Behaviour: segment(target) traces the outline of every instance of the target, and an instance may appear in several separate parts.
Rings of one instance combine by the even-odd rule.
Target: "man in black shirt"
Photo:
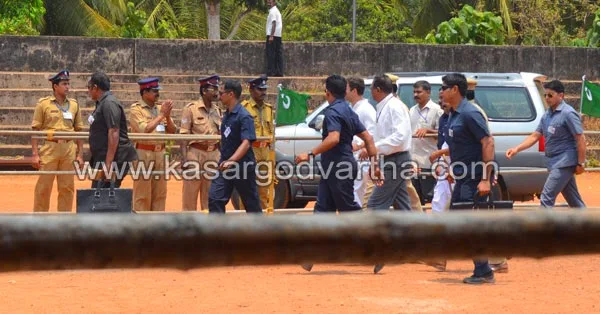
[[[137,159],[137,154],[135,149],[128,137],[126,116],[122,105],[110,91],[110,80],[107,75],[101,72],[96,72],[92,76],[87,85],[89,95],[96,103],[96,107],[93,113],[89,116],[88,121],[90,125],[89,138],[90,151],[92,156],[91,161],[91,165],[96,168],[101,168],[106,165],[104,169],[109,170],[114,166],[114,171],[110,177],[104,174],[105,179],[116,178],[115,183],[115,187],[120,187],[122,181],[128,170],[128,163]],[[92,182],[92,188],[100,188],[109,186],[109,181],[102,180]]]

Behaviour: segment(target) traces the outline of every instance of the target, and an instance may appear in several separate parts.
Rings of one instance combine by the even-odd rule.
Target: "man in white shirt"
[[[372,105],[363,96],[365,88],[364,79],[356,77],[352,77],[347,80],[347,89],[345,98],[350,104],[353,110],[358,116],[360,120],[371,135],[375,135],[375,126],[376,112]],[[369,162],[366,161],[359,162],[360,173],[354,183],[354,196],[357,203],[365,209],[367,201],[365,198],[368,188],[372,189],[374,185],[371,180],[368,180]],[[358,136],[354,136],[352,144],[355,156],[358,160],[360,150],[365,147],[365,143]]]
[[[371,88],[372,97],[377,103],[376,110],[375,145],[382,161],[383,181],[382,186],[376,186],[368,201],[368,208],[375,210],[388,210],[394,204],[400,210],[411,211],[410,200],[406,185],[407,180],[403,176],[412,168],[410,152],[412,134],[408,109],[406,105],[402,103],[400,99],[394,97],[392,93],[393,89],[393,84],[389,77],[384,75],[379,75],[374,77]],[[360,155],[361,159],[368,159],[367,151],[363,149]],[[383,268],[383,264],[377,264],[373,272],[377,273]]]
[[[421,173],[427,174],[431,173],[431,163],[429,159],[430,154],[437,149],[436,139],[432,137],[424,137],[429,134],[437,134],[438,124],[440,118],[443,112],[439,105],[431,101],[431,85],[426,81],[417,81],[413,86],[413,96],[417,104],[410,109],[411,128],[415,139],[413,137],[411,153],[413,160],[417,163]],[[435,178],[428,176],[426,179],[416,178],[412,180],[421,200],[425,198],[425,193],[429,192],[435,183]]]
[[[282,38],[282,16],[276,5],[276,0],[267,0],[268,7],[270,7],[266,25],[266,62],[267,68],[266,72],[267,76],[279,77],[283,77],[283,61]]]

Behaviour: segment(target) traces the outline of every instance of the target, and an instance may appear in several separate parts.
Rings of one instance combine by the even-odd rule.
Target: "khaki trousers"
[[[134,200],[133,205],[135,211],[164,211],[166,205],[167,187],[167,183],[164,175],[152,175],[150,179],[144,179],[140,170],[140,177],[134,180],[133,189],[133,196]],[[160,171],[165,170],[165,155],[164,150],[156,152],[147,150],[137,149],[138,159],[134,164],[136,168],[141,169],[139,163],[144,163],[145,170]]]
[[[200,210],[208,210],[208,197],[211,181],[206,178],[206,175],[201,174],[200,179],[188,180],[184,180],[183,184],[182,203],[182,209],[185,211],[196,211],[197,209],[198,199],[200,199]],[[220,155],[219,151],[217,150],[209,152],[191,147],[189,147],[186,156],[186,161],[198,163],[199,170],[202,170],[205,163],[211,161],[218,162]]]
[[[269,187],[268,183],[270,182],[268,176],[267,178],[267,173],[262,173],[268,170],[264,166],[257,168],[261,173],[256,176],[257,185],[261,208],[266,210],[267,208],[269,197]],[[257,164],[262,161],[268,161],[269,159],[270,148],[266,147],[262,148],[258,147],[253,147],[255,157]],[[239,194],[238,192],[239,208],[241,210],[245,210],[243,203],[239,198]],[[272,170],[273,169],[269,170],[269,174],[272,174]]]
[[[67,212],[72,210],[74,189],[74,175],[40,175],[35,187],[34,198],[34,206],[33,210],[36,212],[49,212],[50,198],[53,186],[54,178],[57,177],[58,199],[57,210]],[[61,143],[46,141],[39,151],[41,165],[39,170],[46,171],[74,171],[73,163],[76,155],[76,144],[72,141]]]

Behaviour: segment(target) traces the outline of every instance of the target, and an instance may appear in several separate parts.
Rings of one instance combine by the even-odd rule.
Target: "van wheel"
[[[280,209],[287,208],[288,204],[290,204],[290,194],[289,181],[287,180],[279,180],[275,186],[274,189],[275,194],[274,197],[274,209]]]
[[[507,189],[502,177],[500,176],[498,179],[498,183],[494,186],[492,186],[492,192],[493,192],[495,196],[495,200],[511,200],[510,195],[510,194]]]

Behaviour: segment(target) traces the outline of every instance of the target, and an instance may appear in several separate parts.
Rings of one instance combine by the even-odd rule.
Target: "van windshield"
[[[486,113],[489,120],[522,120],[527,121],[535,119],[535,112],[533,104],[526,87],[495,87],[477,86],[475,90],[475,100]],[[406,84],[399,87],[401,101],[402,100],[409,108],[415,105],[412,85]],[[431,98],[436,104],[439,100],[439,90],[442,85],[432,84],[432,89]]]

